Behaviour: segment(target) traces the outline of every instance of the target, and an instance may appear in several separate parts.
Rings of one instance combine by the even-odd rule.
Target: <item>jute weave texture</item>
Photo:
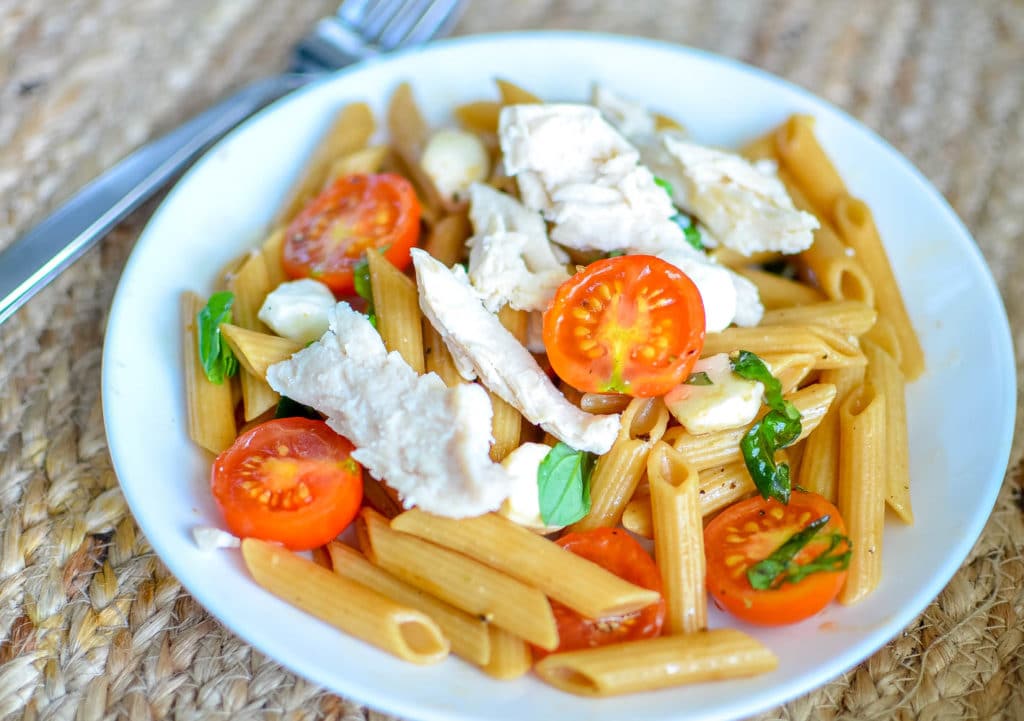
[[[382,715],[322,691],[254,651],[206,614],[157,560],[125,508],[105,448],[99,393],[102,336],[113,289],[135,239],[154,207],[151,203],[124,224],[0,329],[0,718],[23,719],[385,719]],[[663,38],[735,57],[786,77],[846,109],[895,145],[944,193],[971,230],[992,268],[1009,311],[1017,348],[1024,340],[1024,96],[1024,5],[1018,0],[719,0],[504,0],[474,0],[457,33],[530,28],[590,29]],[[321,15],[334,10],[329,0],[0,0],[0,247],[6,245],[87,180],[132,149],[249,80],[282,67],[289,46]],[[1024,719],[1024,444],[1018,427],[1009,472],[992,518],[964,566],[937,599],[904,632],[855,669],[760,719]],[[949,394],[971,393],[970,378]]]

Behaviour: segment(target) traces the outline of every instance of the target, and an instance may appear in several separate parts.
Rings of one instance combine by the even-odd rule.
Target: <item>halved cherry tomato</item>
[[[831,519],[793,559],[794,564],[804,565],[827,550],[833,533],[845,536],[845,525],[836,507],[820,495],[794,490],[787,505],[757,496],[729,507],[708,524],[704,532],[708,589],[720,606],[742,620],[761,625],[779,625],[797,622],[818,613],[838,594],[847,575],[846,570],[814,572],[795,583],[783,581],[775,588],[763,590],[753,589],[747,576],[747,569],[769,556],[794,535],[825,515]],[[849,549],[848,541],[844,541],[833,552],[842,552]]]
[[[239,436],[233,445],[216,457],[212,471],[212,490],[230,532],[237,536],[280,542],[292,550],[309,550],[333,539],[353,521],[362,500],[362,467],[351,458],[352,444],[329,428],[323,421],[295,417],[272,420],[257,426]]]
[[[390,262],[400,269],[407,267],[410,261],[409,249],[417,243],[419,235],[420,204],[411,183],[400,175],[386,174],[360,174],[341,177],[306,206],[287,228],[282,253],[284,271],[293,278],[311,277],[324,283],[337,294],[351,293],[353,289],[353,269],[369,248],[381,248]]]
[[[556,601],[551,602],[559,633],[559,645],[555,652],[569,651],[658,636],[661,631],[666,611],[665,603],[663,598],[656,603],[629,614],[599,619],[588,619]],[[662,588],[660,573],[653,559],[635,539],[622,529],[599,528],[591,531],[566,534],[556,542],[562,547],[599,565],[631,583],[661,592]],[[545,650],[534,647],[534,652],[538,657],[546,655]]]
[[[681,383],[688,375],[703,346],[705,334],[704,308],[699,291],[690,279],[674,266],[653,256],[627,255],[601,260],[590,264],[559,287],[543,319],[543,339],[552,367],[561,378],[579,390],[587,392],[618,392],[643,397],[662,395]]]

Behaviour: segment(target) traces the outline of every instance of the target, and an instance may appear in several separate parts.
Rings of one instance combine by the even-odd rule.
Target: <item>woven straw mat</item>
[[[99,397],[101,342],[112,292],[136,236],[154,208],[151,204],[135,214],[0,329],[0,719],[200,718],[383,719],[382,715],[320,690],[254,651],[206,614],[159,562],[124,507],[105,446]],[[744,60],[794,81],[851,112],[905,153],[946,196],[979,242],[1006,300],[1018,348],[1024,340],[1024,253],[1020,253],[1024,205],[1024,3],[957,0],[776,0],[770,1],[474,0],[456,32],[533,28],[591,29],[665,38]],[[333,10],[330,0],[0,0],[0,247],[6,245],[87,180],[132,149],[245,82],[283,66],[289,46],[319,16]],[[985,532],[954,579],[918,619],[867,661],[824,686],[759,719],[1024,719],[1024,515],[1021,432],[1018,426],[1009,474]]]

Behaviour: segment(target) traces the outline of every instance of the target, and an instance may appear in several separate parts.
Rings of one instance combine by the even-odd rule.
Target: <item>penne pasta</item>
[[[873,308],[859,301],[825,301],[825,302],[766,311],[761,322],[762,326],[790,325],[797,326],[816,325],[825,327],[845,336],[861,336],[875,324],[878,314]]]
[[[736,272],[752,282],[758,289],[761,302],[767,310],[818,303],[826,299],[825,295],[815,287],[769,272],[752,268],[736,268]]]
[[[813,245],[798,256],[804,267],[803,272],[805,279],[814,282],[831,300],[857,300],[875,308],[874,289],[867,274],[856,258],[851,255],[829,222],[819,216],[821,226],[815,231]],[[792,179],[783,170],[778,174],[798,209],[814,213],[813,205],[805,198]]]
[[[488,514],[474,518],[454,519],[436,516],[413,508],[391,521],[392,530],[415,536],[463,554],[541,591],[546,595],[590,619],[623,614],[638,610],[659,600],[657,592],[629,583],[594,563],[574,554],[568,553],[556,544],[496,514]]]
[[[600,527],[613,527],[619,524],[623,512],[643,474],[651,443],[635,439],[621,438],[613,444],[609,452],[598,458],[591,477],[591,509],[587,516],[570,526],[570,530],[576,532],[591,530]]]
[[[752,637],[733,629],[717,629],[698,633],[663,637],[550,655],[536,665],[535,670],[542,680],[564,691],[585,696],[607,696],[658,689],[697,682],[751,676],[774,670],[778,665],[778,659],[770,650]]]
[[[886,487],[886,396],[868,383],[850,395],[839,408],[840,442],[838,490],[838,507],[845,522],[852,549],[847,578],[837,600],[844,604],[852,604],[862,600],[874,590],[880,580]]]
[[[247,569],[259,585],[274,595],[341,630],[387,651],[404,660],[420,664],[436,663],[448,656],[449,645],[437,624],[424,613],[397,603],[379,593],[338,575],[275,544],[250,538],[242,540],[242,553]]]
[[[461,105],[455,108],[454,113],[457,120],[465,129],[481,133],[493,134],[497,133],[500,113],[502,104],[494,101],[477,101]]]
[[[397,493],[392,489],[382,482],[374,478],[364,471],[363,476],[363,495],[365,504],[389,520],[404,511]]]
[[[188,425],[189,437],[202,448],[217,454],[229,447],[235,439],[236,427],[231,380],[226,378],[223,384],[214,384],[205,375],[199,357],[196,316],[205,305],[195,293],[187,292],[182,295],[182,333]]]
[[[339,157],[331,164],[324,183],[324,189],[328,188],[339,178],[355,174],[371,174],[380,172],[388,153],[387,145],[375,145],[355,150]]]
[[[840,369],[821,371],[820,382],[833,384],[836,389],[836,399],[821,421],[814,434],[807,438],[799,473],[792,477],[799,479],[799,485],[808,490],[817,493],[835,504],[839,462],[839,407],[849,394],[863,383],[865,372],[864,367],[852,367]]]
[[[633,398],[625,394],[611,393],[586,393],[581,396],[580,405],[581,409],[590,413],[597,414],[610,414],[619,413],[624,412]]]
[[[266,264],[262,251],[254,251],[246,260],[228,282],[228,288],[235,296],[232,311],[232,317],[236,325],[242,328],[258,332],[265,332],[268,328],[258,319],[258,312],[266,296],[272,289]],[[279,400],[279,396],[266,382],[265,375],[251,373],[243,366],[240,376],[244,413],[244,419],[248,421],[275,407]]]
[[[789,325],[749,327],[731,327],[719,333],[709,333],[706,337],[702,357],[706,357],[720,353],[729,353],[739,350],[747,350],[760,356],[776,354],[807,354],[815,357],[814,368],[819,370],[864,365],[866,360],[855,342],[842,334],[824,327],[812,325],[793,326]]]
[[[876,344],[898,363],[903,368],[903,357],[901,343],[893,325],[884,315],[880,315],[872,328],[863,335],[862,340],[866,340]]]
[[[532,104],[541,103],[542,101],[539,97],[519,86],[509,81],[501,79],[496,79],[495,82],[498,87],[501,99],[502,105],[527,104]]]
[[[832,212],[836,199],[845,192],[845,184],[814,134],[814,117],[806,115],[792,115],[775,133],[776,152],[781,166],[789,173],[818,216],[834,223]]]
[[[867,369],[868,381],[874,388],[885,388],[885,401],[886,501],[888,505],[904,523],[913,524],[914,519],[911,504],[910,488],[909,453],[906,416],[905,383],[903,374],[896,361],[878,346],[868,341],[863,343],[864,352],[869,361]]]
[[[422,324],[426,371],[435,373],[450,387],[465,381],[459,373],[452,356],[441,336],[425,317]]]
[[[420,158],[429,136],[430,132],[417,104],[411,86],[407,83],[401,83],[393,94],[387,110],[387,121],[392,143],[401,164],[402,174],[407,176],[415,186],[421,199],[423,216],[432,226],[444,215],[443,204],[440,197],[429,176],[425,173],[420,165]]]
[[[523,417],[516,408],[493,393],[489,393],[492,404],[492,434],[494,442],[490,450],[490,456],[494,461],[499,462],[520,445]],[[526,333],[527,313],[516,310],[506,305],[499,310],[498,317],[504,327],[522,343],[525,339]]]
[[[485,673],[497,679],[508,680],[518,678],[526,674],[532,667],[532,653],[530,648],[524,640],[494,625],[489,625],[489,639],[490,659],[482,668]]]
[[[285,338],[244,328],[231,324],[221,324],[221,333],[235,354],[241,366],[249,373],[264,380],[269,366],[287,359],[302,348],[300,344]]]
[[[678,434],[671,445],[683,454],[687,460],[699,470],[722,466],[742,460],[739,443],[751,426],[746,426],[738,428],[698,435],[683,432]],[[815,430],[830,406],[837,392],[834,385],[822,383],[817,383],[784,396],[801,412],[802,432],[798,440],[802,440]]]
[[[338,158],[365,146],[375,131],[375,123],[373,114],[368,105],[360,102],[347,105],[336,116],[331,126],[318,144],[299,178],[275,218],[271,227],[286,226],[321,189],[333,163]]]
[[[261,250],[266,264],[269,284],[271,289],[290,279],[285,272],[282,263],[283,247],[286,231],[283,226],[277,228],[270,233],[262,245]]]
[[[707,628],[707,609],[705,583],[706,564],[704,551],[702,517],[700,505],[698,473],[688,464],[680,453],[667,444],[658,441],[654,446],[648,458],[647,469],[656,560],[661,576],[667,611],[667,627],[670,634],[691,633]]]
[[[710,250],[708,255],[720,264],[733,269],[737,269],[766,264],[778,261],[785,256],[774,251],[760,251],[754,252],[749,255],[745,255],[729,248],[722,246]]]
[[[466,241],[470,237],[472,230],[469,220],[465,213],[454,213],[445,216],[432,227],[427,237],[424,247],[426,251],[445,265],[450,267],[466,258]]]
[[[490,637],[487,623],[456,608],[402,581],[374,565],[355,549],[337,542],[330,542],[327,547],[333,571],[340,576],[370,589],[401,605],[421,611],[435,622],[448,640],[453,653],[479,666],[484,666],[490,662]]]
[[[547,650],[553,650],[558,645],[558,633],[550,605],[542,592],[480,562],[459,553],[392,528],[384,517],[364,508],[360,516],[359,535],[361,548],[374,564],[383,568],[402,580],[454,606],[479,617]]]
[[[875,291],[877,309],[890,322],[899,340],[902,356],[900,365],[907,379],[912,380],[920,376],[925,370],[924,353],[916,332],[913,327],[889,259],[878,232],[870,208],[861,201],[844,194],[834,200],[834,217],[839,232],[853,250],[870,279]]]
[[[779,380],[784,394],[795,391],[814,369],[816,364],[815,356],[804,353],[793,353],[791,354],[767,354],[761,357],[775,377]]]
[[[410,366],[420,374],[425,372],[424,354],[422,333],[423,323],[415,284],[405,275],[391,264],[382,253],[369,250],[366,254],[369,270],[374,307],[377,318],[377,327],[386,348],[390,351],[397,351]]]

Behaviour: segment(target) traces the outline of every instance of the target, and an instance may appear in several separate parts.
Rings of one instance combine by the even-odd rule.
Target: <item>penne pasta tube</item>
[[[437,516],[413,508],[393,519],[390,526],[393,530],[421,538],[470,557],[541,591],[546,595],[589,618],[598,618],[632,612],[658,601],[657,592],[627,582],[596,564],[566,551],[556,544],[496,514],[488,514],[472,518],[454,519]]]
[[[766,354],[762,359],[775,377],[779,380],[784,394],[795,391],[798,387],[809,375],[815,367],[815,357],[809,354],[792,353],[794,354]]]
[[[191,439],[206,450],[217,454],[229,447],[235,441],[236,427],[231,380],[226,378],[223,384],[214,384],[205,375],[199,357],[196,316],[205,305],[195,293],[187,292],[182,295],[182,334],[188,425],[188,432]]]
[[[337,158],[365,146],[375,131],[375,123],[371,109],[366,103],[352,103],[343,107],[324,136],[319,142],[302,173],[275,218],[271,227],[286,226],[321,189],[332,165]]]
[[[856,258],[851,255],[829,222],[819,216],[821,226],[815,231],[813,245],[798,256],[803,265],[804,276],[815,283],[830,300],[857,300],[875,308],[874,289],[867,274]],[[813,213],[814,209],[786,172],[780,171],[779,175],[798,209]]]
[[[717,629],[691,634],[669,636],[550,655],[536,665],[535,670],[542,680],[564,691],[585,696],[608,696],[663,688],[697,682],[752,676],[774,670],[778,665],[778,659],[770,650],[755,639],[735,629]]]
[[[511,680],[525,675],[532,667],[532,653],[530,648],[524,640],[494,625],[489,625],[489,636],[490,658],[487,664],[482,666],[483,671],[492,677],[503,680]]]
[[[870,341],[878,346],[903,367],[903,357],[901,343],[894,327],[887,317],[880,315],[873,327],[862,336],[862,340]]]
[[[799,473],[792,476],[799,479],[799,485],[808,490],[817,493],[835,504],[839,462],[839,407],[849,394],[863,383],[865,372],[864,367],[851,367],[840,369],[822,371],[820,378],[821,382],[833,384],[836,389],[836,399],[821,421],[815,433],[807,438]]]
[[[493,393],[488,392],[492,403],[492,434],[494,442],[490,450],[490,458],[498,463],[520,445],[523,417],[516,408]],[[499,310],[498,317],[504,327],[522,343],[526,335],[527,314],[523,311],[516,310],[506,305]]]
[[[777,152],[775,136],[778,129],[776,129],[762,135],[749,142],[741,147],[739,154],[751,161],[764,160],[777,160]]]
[[[373,301],[377,320],[377,327],[386,348],[390,351],[397,351],[416,372],[421,374],[425,373],[424,353],[422,333],[423,323],[416,287],[412,280],[400,271],[378,251],[367,251],[366,256],[369,268]]]
[[[632,496],[644,472],[651,443],[631,438],[621,438],[616,440],[609,452],[598,458],[591,477],[591,509],[587,516],[570,526],[570,530],[576,532],[591,530],[600,527],[613,527],[619,524],[626,505]]]
[[[765,308],[769,310],[816,303],[825,300],[826,296],[821,291],[814,287],[779,275],[752,268],[738,268],[734,270],[750,281],[757,287],[761,301]]]
[[[459,373],[452,356],[441,336],[425,317],[422,322],[426,372],[435,372],[445,383],[449,388],[465,381]]]
[[[886,502],[903,522],[912,525],[914,520],[911,504],[908,442],[904,376],[896,361],[877,345],[869,342],[863,342],[864,351],[869,361],[867,371],[868,381],[874,388],[885,388],[886,476]]]
[[[271,290],[269,275],[263,253],[259,251],[252,252],[228,282],[228,288],[235,296],[232,311],[232,318],[239,327],[258,332],[265,332],[268,328],[258,319],[258,312],[266,296]],[[240,376],[244,413],[244,419],[248,421],[275,407],[279,400],[279,396],[267,383],[264,375],[251,373],[243,365],[243,371]]]
[[[861,336],[875,324],[878,314],[873,308],[859,301],[827,301],[819,303],[765,311],[761,321],[761,326],[786,325],[804,326],[809,325],[823,326],[846,336]]]
[[[784,256],[780,253],[775,251],[757,251],[747,255],[723,246],[710,250],[708,255],[721,264],[734,270],[751,266],[762,265],[780,260]]]
[[[501,99],[502,105],[527,104],[535,104],[544,102],[538,96],[509,81],[499,78],[494,81],[498,87]]]
[[[365,504],[388,519],[395,517],[404,510],[396,492],[379,480],[375,479],[364,470],[363,477],[363,495]]]
[[[811,325],[797,326],[777,325],[752,327],[731,327],[719,333],[709,333],[706,337],[702,357],[706,357],[720,353],[729,353],[739,350],[747,350],[760,356],[772,354],[793,353],[813,355],[815,359],[814,369],[824,369],[863,365],[866,361],[858,346],[846,336],[824,327]]]
[[[404,173],[413,183],[421,197],[423,216],[432,226],[444,215],[443,204],[438,192],[430,178],[420,165],[420,159],[430,134],[429,128],[421,113],[409,83],[401,83],[393,94],[387,110],[387,121],[392,144],[403,166]]]
[[[242,540],[242,554],[247,568],[257,583],[267,591],[308,613],[351,635],[385,650],[404,660],[420,664],[434,663],[448,657],[449,645],[437,624],[424,613],[399,604],[372,590],[338,575],[275,544],[251,538]]]
[[[920,376],[925,370],[924,352],[905,306],[904,300],[869,207],[862,201],[844,194],[834,200],[834,215],[837,228],[846,242],[855,252],[860,263],[869,277],[874,288],[878,312],[891,323],[899,342],[902,354],[900,365],[907,379],[912,380]]]
[[[274,289],[282,283],[290,280],[284,270],[282,263],[283,247],[286,231],[285,227],[281,226],[273,230],[268,236],[261,247],[267,269],[270,290]]]
[[[850,395],[839,408],[840,442],[838,492],[838,507],[845,522],[852,549],[852,554],[846,580],[837,599],[844,604],[853,604],[863,599],[873,591],[881,577],[881,568],[886,486],[886,396],[868,383]]]
[[[388,152],[387,145],[375,145],[352,151],[338,158],[331,164],[324,183],[324,189],[328,188],[339,178],[355,174],[371,174],[380,172]]]
[[[781,165],[792,177],[819,217],[833,223],[832,211],[835,201],[846,189],[841,177],[815,136],[813,116],[795,114],[779,127],[775,134],[776,151]]]
[[[427,237],[424,247],[427,252],[448,267],[462,261],[466,256],[466,242],[472,232],[471,225],[465,213],[455,213],[444,216],[432,227]]]
[[[402,581],[374,565],[355,549],[337,542],[330,542],[327,547],[333,571],[340,576],[370,589],[390,599],[396,603],[423,612],[435,622],[449,641],[452,653],[480,666],[484,666],[490,662],[490,637],[487,623],[456,608]]]
[[[467,556],[392,528],[383,516],[364,508],[360,515],[359,532],[361,548],[374,564],[383,568],[402,580],[452,605],[498,626],[546,650],[552,650],[558,646],[558,632],[550,605],[542,592],[506,574]]]
[[[659,442],[654,445],[647,462],[647,474],[649,487],[656,560],[661,576],[667,611],[666,619],[669,634],[691,633],[707,628],[707,609],[705,583],[706,566],[704,550],[702,518],[699,496],[699,474],[687,463],[680,453],[667,444]]]
[[[266,333],[250,330],[231,324],[220,324],[222,337],[226,340],[243,368],[254,376],[265,379],[267,368],[273,364],[288,359],[303,347],[299,344],[288,339]]]
[[[684,431],[676,437],[672,445],[686,457],[687,461],[700,470],[731,464],[742,460],[739,443],[751,426],[745,426],[739,428],[698,435],[690,434]],[[822,383],[817,383],[784,396],[801,412],[802,432],[798,440],[806,438],[815,430],[830,406],[837,392],[834,385]]]
[[[625,432],[632,439],[638,439],[653,443],[661,439],[666,431],[670,415],[662,399],[658,397],[652,398],[637,398],[633,399],[622,415],[622,429],[619,436],[625,438]]]
[[[494,101],[477,101],[458,106],[454,109],[454,114],[459,124],[466,129],[480,133],[497,134],[500,113],[502,104]]]

